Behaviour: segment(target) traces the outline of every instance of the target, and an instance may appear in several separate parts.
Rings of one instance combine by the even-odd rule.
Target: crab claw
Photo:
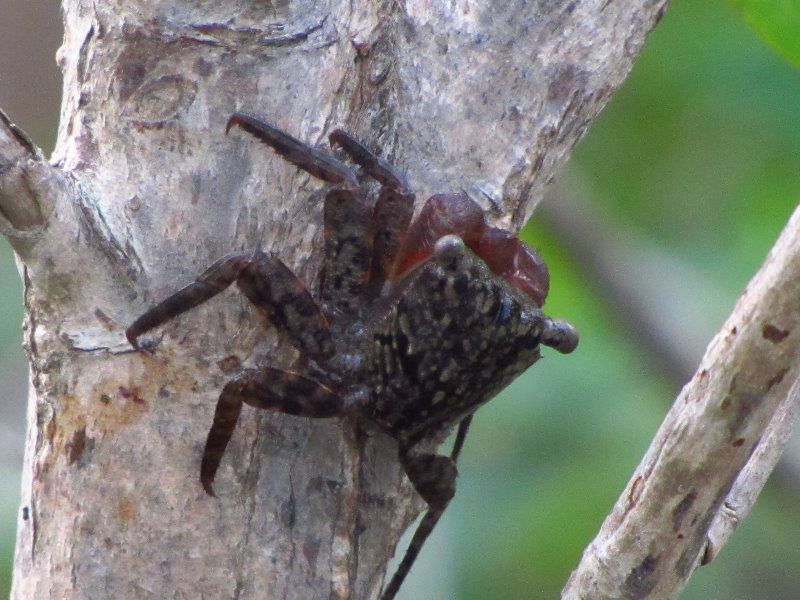
[[[530,296],[539,307],[543,305],[549,290],[549,272],[544,261],[535,250],[506,231],[492,227],[486,227],[473,250],[489,267],[496,274],[506,280],[509,284]]]
[[[464,193],[452,193],[450,194],[437,194],[429,198],[418,216],[410,226],[396,264],[396,275],[400,275],[416,264],[431,255],[435,245],[440,238],[449,234],[453,234],[461,238],[468,247],[472,248],[478,241],[485,225],[482,209]]]

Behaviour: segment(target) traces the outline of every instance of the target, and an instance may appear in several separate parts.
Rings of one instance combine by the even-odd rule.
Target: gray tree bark
[[[473,2],[209,1],[196,2],[64,0],[65,38],[57,59],[64,73],[64,95],[57,147],[49,162],[4,115],[0,121],[0,227],[18,254],[25,285],[26,347],[31,363],[29,422],[14,577],[13,598],[375,598],[398,537],[422,507],[398,467],[393,442],[378,433],[359,439],[352,423],[315,421],[245,410],[216,482],[219,498],[206,497],[197,480],[201,450],[221,385],[242,367],[265,363],[288,367],[298,357],[232,292],[163,327],[155,354],[132,352],[122,333],[135,316],[229,251],[271,248],[314,289],[320,256],[321,207],[307,198],[318,185],[243,135],[225,135],[224,123],[235,109],[262,116],[304,140],[322,140],[333,126],[342,126],[407,171],[420,200],[433,192],[465,189],[488,210],[494,223],[517,232],[570,151],[623,78],[667,2],[563,0]]]

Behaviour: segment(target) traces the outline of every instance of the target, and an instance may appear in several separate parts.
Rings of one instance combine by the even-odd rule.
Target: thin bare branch
[[[781,457],[786,444],[796,425],[800,410],[800,380],[796,380],[788,395],[783,399],[764,432],[756,449],[736,480],[721,509],[714,520],[709,531],[707,545],[702,557],[702,564],[707,564],[715,558],[749,512]]]
[[[681,391],[645,456],[593,542],[587,547],[580,563],[563,590],[563,599],[645,598],[660,599],[675,598],[703,556],[710,529],[741,472],[765,436],[782,435],[769,427],[772,422],[780,430],[774,416],[789,395],[800,367],[800,209],[796,210],[761,268],[744,291],[731,316],[710,345],[693,379]],[[753,465],[763,470],[764,463]]]

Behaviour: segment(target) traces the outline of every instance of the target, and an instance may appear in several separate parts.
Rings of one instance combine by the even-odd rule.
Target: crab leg
[[[415,198],[403,176],[386,161],[378,157],[347,132],[337,128],[328,136],[331,144],[340,146],[364,172],[384,186],[375,205],[373,212],[373,219],[375,226],[373,260],[369,278],[371,292],[377,293],[387,278],[391,277],[390,267],[393,263],[412,218]]]
[[[392,578],[381,595],[381,600],[393,600],[425,542],[438,522],[455,493],[455,483],[457,472],[455,461],[445,456],[406,449],[401,451],[400,460],[409,479],[417,491],[428,505],[428,510],[416,530],[401,562]],[[468,418],[461,422],[468,423]]]
[[[453,462],[456,463],[460,454],[464,442],[473,418],[473,415],[468,415],[459,422],[459,424],[456,436],[450,457]]]
[[[411,195],[411,192],[403,176],[392,166],[386,161],[378,157],[348,133],[340,129],[335,129],[329,136],[330,143],[340,146],[350,157],[353,161],[363,169],[365,173],[383,185],[400,193]]]
[[[403,194],[389,188],[384,188],[380,194],[373,211],[373,219],[375,224],[374,250],[370,278],[370,288],[374,293],[378,293],[386,280],[392,278],[394,274],[392,270],[396,257],[405,239],[408,228],[412,218],[414,207],[414,196],[410,194]]]
[[[129,342],[135,349],[139,349],[138,336],[199,305],[223,291],[235,280],[246,263],[247,257],[241,254],[235,254],[226,257],[216,262],[192,283],[171,295],[138,317],[126,330],[126,336]]]
[[[144,333],[197,306],[223,291],[234,282],[254,305],[265,312],[272,324],[286,332],[296,347],[306,352],[312,357],[328,357],[333,355],[334,349],[328,322],[301,281],[276,257],[260,252],[253,254],[237,253],[226,257],[215,263],[192,283],[173,294],[140,316],[126,331],[126,336],[133,347],[139,349],[137,338]]]
[[[372,220],[360,194],[352,190],[334,189],[327,194],[324,206],[324,247],[325,257],[321,275],[321,298],[326,309],[346,313],[353,313],[361,305],[370,269],[374,233]]]
[[[332,183],[343,183],[352,188],[358,188],[358,183],[354,171],[330,155],[311,146],[295,138],[266,122],[245,114],[236,112],[230,117],[226,126],[226,134],[234,124],[243,129],[274,149],[280,155],[288,161],[317,178]]]
[[[422,546],[442,516],[447,505],[437,510],[430,506],[423,519],[420,522],[417,528],[401,563],[381,595],[381,600],[393,600],[398,591],[405,579],[417,557]]]
[[[428,510],[416,530],[401,562],[391,580],[384,590],[380,600],[392,600],[396,594],[414,563],[422,547],[441,517],[455,492],[456,463],[472,420],[471,414],[460,421],[450,458],[431,454],[401,454],[401,461],[412,484],[429,505]]]
[[[207,494],[215,496],[212,485],[218,468],[241,412],[242,403],[270,411],[312,418],[327,418],[340,415],[343,407],[343,399],[327,387],[292,371],[270,368],[248,369],[224,386],[217,405],[213,423],[208,435],[201,463],[201,482]]]

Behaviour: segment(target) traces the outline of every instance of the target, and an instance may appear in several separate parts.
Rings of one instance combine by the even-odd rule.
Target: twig
[[[708,542],[702,558],[702,564],[707,564],[714,559],[752,507],[781,456],[800,414],[800,379],[791,389],[787,397],[782,401],[765,431],[759,444],[745,467],[740,473],[722,507],[712,524],[708,536]]]
[[[711,343],[693,379],[681,391],[644,458],[593,542],[589,545],[562,593],[563,599],[644,598],[650,600],[676,597],[704,554],[710,529],[743,469],[758,448],[759,442],[779,435],[782,421],[774,417],[798,377],[800,351],[800,209],[795,211],[761,269],[747,286],[729,319]],[[741,478],[741,484],[754,496],[758,491]],[[755,459],[752,469],[764,470],[766,463]],[[724,541],[724,537],[714,540],[712,556]],[[736,491],[739,499],[746,494]]]

